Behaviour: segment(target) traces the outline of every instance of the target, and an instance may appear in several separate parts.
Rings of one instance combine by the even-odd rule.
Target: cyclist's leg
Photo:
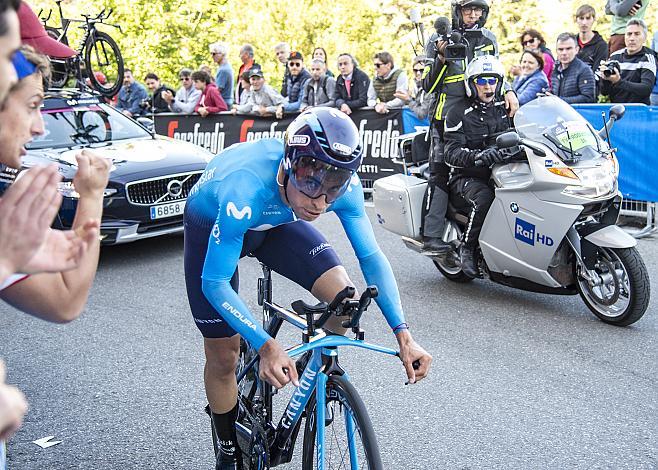
[[[347,286],[354,286],[336,253],[324,236],[309,223],[302,220],[279,226],[267,232],[267,236],[262,244],[253,254],[262,262],[278,273],[305,288],[321,301],[329,302],[334,299],[337,294]],[[326,325],[329,330],[338,333],[342,333],[346,330],[340,326],[340,319],[332,318]]]
[[[202,291],[201,278],[211,227],[201,227],[186,223],[185,232],[185,273],[188,298],[191,310],[196,324],[204,338],[205,363],[204,378],[206,393],[210,407],[212,423],[218,438],[217,447],[222,450],[218,456],[218,469],[221,463],[235,461],[240,454],[237,444],[235,425],[237,413],[237,386],[235,374],[239,353],[239,336],[223,319],[208,301]],[[238,270],[230,283],[237,292]],[[253,234],[259,241],[265,235]],[[245,237],[245,245],[249,237]]]

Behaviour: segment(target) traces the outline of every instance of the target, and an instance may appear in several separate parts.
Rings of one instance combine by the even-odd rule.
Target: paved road
[[[416,337],[435,357],[432,377],[415,386],[405,386],[402,368],[395,360],[370,353],[351,351],[342,359],[368,404],[379,437],[386,469],[469,469],[483,468],[658,469],[658,302],[654,299],[645,318],[629,328],[615,328],[599,322],[576,297],[557,297],[516,291],[484,281],[459,286],[444,280],[429,261],[405,249],[397,238],[377,228],[377,235],[396,272],[410,324]],[[22,387],[32,405],[24,426],[10,444],[10,469],[212,469],[208,421],[201,410],[205,403],[201,377],[203,364],[201,342],[188,310],[182,272],[182,238],[172,237],[104,249],[98,275],[85,315],[70,325],[51,325],[1,306],[0,354],[8,363],[9,381]],[[333,215],[318,224],[337,248],[350,272],[358,272],[357,264]],[[369,340],[393,346],[393,341],[376,309],[365,321]],[[259,267],[250,259],[241,264],[242,294],[255,306],[254,286]],[[658,272],[658,243],[650,239],[639,246],[654,280]],[[275,292],[280,299],[310,298],[298,288],[279,278]],[[41,450],[30,441],[51,435],[63,443]]]

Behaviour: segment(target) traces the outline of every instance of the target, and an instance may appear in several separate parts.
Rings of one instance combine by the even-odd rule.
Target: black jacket
[[[170,91],[175,97],[176,92],[169,87],[163,84],[157,89],[155,91],[152,96],[148,98],[148,107],[147,112],[158,113],[171,112],[169,105],[162,97],[162,91]]]
[[[488,179],[490,175],[490,169],[485,167],[475,167],[475,160],[478,153],[483,150],[493,146],[497,135],[510,129],[511,123],[507,115],[504,101],[485,104],[477,100],[467,100],[455,104],[449,109],[445,120],[444,141],[444,156],[446,164],[453,168],[452,172],[453,176],[461,176]]]
[[[552,75],[551,92],[570,104],[581,103],[596,103],[595,81],[594,74],[591,68],[581,60],[576,57],[564,71],[562,65],[557,63]]]
[[[656,57],[654,51],[644,46],[639,52],[633,55],[628,55],[625,48],[612,54],[609,59],[619,61],[621,68],[621,79],[618,83],[614,84],[607,80],[600,80],[602,94],[609,95],[612,103],[639,103],[650,104],[650,97],[656,78]]]
[[[352,73],[352,78],[350,84],[350,95],[348,95],[344,77],[340,74],[336,80],[336,86],[334,96],[334,100],[337,108],[341,108],[342,104],[347,104],[352,110],[368,106],[367,105],[367,93],[370,82],[370,78],[362,71],[355,66]]]
[[[607,60],[608,56],[608,46],[605,40],[600,35],[598,32],[594,31],[594,36],[590,41],[584,44],[582,43],[578,37],[578,44],[580,48],[577,57],[590,66],[595,73],[598,69],[601,61]]]

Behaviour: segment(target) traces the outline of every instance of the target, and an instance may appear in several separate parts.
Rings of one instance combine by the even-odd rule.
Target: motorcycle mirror
[[[609,115],[610,119],[615,120],[619,120],[624,116],[625,112],[625,108],[622,104],[618,104],[613,106],[612,106],[609,111]]]
[[[508,148],[519,145],[521,140],[519,136],[516,132],[508,132],[498,136],[496,139],[496,147],[500,149],[503,148]]]

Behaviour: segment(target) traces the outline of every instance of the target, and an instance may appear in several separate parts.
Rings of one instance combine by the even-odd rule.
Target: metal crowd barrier
[[[657,203],[630,199],[623,199],[622,206],[620,212],[620,216],[645,222],[639,222],[644,223],[644,227],[635,227],[632,225],[623,225],[622,228],[635,238],[643,238],[651,235],[658,230],[656,223],[656,213]]]

